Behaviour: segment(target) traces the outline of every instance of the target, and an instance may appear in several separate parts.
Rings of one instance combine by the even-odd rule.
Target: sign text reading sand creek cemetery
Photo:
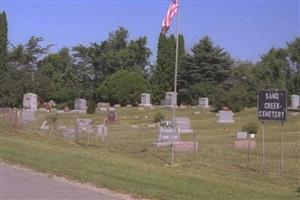
[[[286,121],[286,112],[287,94],[286,90],[260,90],[258,96],[258,119],[261,121],[270,121],[268,120],[275,121]]]

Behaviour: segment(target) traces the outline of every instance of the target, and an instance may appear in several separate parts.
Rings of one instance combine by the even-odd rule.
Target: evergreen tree
[[[156,66],[154,70],[152,81],[153,89],[152,88],[153,94],[153,101],[158,104],[160,100],[163,99],[166,91],[173,91],[174,87],[174,80],[176,48],[176,37],[172,34],[169,38],[164,34],[160,34],[158,44],[157,57],[157,61]],[[178,58],[179,58],[178,63],[180,67],[184,54],[185,56],[184,37],[181,35],[179,35]]]
[[[8,30],[7,25],[6,13],[5,12],[1,12],[3,13],[0,13],[0,73],[3,73],[1,72],[6,71],[7,57],[7,49],[8,41],[7,34]]]
[[[214,46],[210,38],[206,36],[202,39],[193,47],[192,52],[192,59],[188,60],[189,68],[189,72],[191,73],[192,83],[198,83],[203,81],[212,83],[217,84],[222,82],[228,78],[230,71],[231,66],[233,62],[231,58],[228,53],[218,46]]]

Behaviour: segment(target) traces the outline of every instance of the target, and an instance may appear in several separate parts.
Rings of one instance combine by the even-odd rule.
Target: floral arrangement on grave
[[[177,122],[171,121],[161,121],[160,123],[160,127],[167,128],[174,128],[178,129],[178,127],[176,123]]]

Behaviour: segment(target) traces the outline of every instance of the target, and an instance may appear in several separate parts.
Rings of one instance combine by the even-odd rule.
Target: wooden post
[[[281,122],[281,150],[280,165],[280,176],[282,175],[283,165],[283,158],[284,160],[283,156],[284,152],[283,146],[284,147],[283,145],[284,141],[284,124],[285,123]]]
[[[265,125],[263,120],[262,122],[262,173],[265,173],[265,148],[264,144],[265,138]]]

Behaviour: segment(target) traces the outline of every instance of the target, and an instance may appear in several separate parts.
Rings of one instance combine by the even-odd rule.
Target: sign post
[[[284,134],[283,125],[287,118],[287,91],[285,90],[270,89],[268,90],[260,90],[258,93],[258,118],[262,123],[262,168],[263,174],[265,171],[265,148],[264,144],[265,136],[265,128],[264,126],[266,121],[272,121],[281,122],[281,147],[280,168],[280,176],[281,174],[283,163],[283,136]]]

